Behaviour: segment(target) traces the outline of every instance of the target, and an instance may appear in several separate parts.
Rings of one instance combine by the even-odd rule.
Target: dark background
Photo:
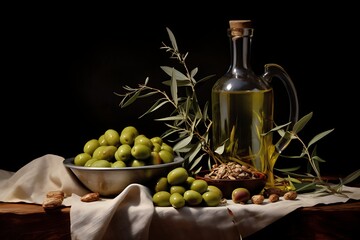
[[[47,154],[56,154],[66,158],[74,156],[81,151],[85,142],[92,138],[97,138],[108,128],[121,129],[127,125],[135,125],[143,132],[149,135],[157,135],[163,132],[164,127],[150,118],[138,119],[145,109],[144,103],[124,109],[119,108],[120,98],[113,93],[120,92],[123,85],[135,86],[150,76],[150,83],[155,85],[167,78],[159,67],[163,65],[173,66],[173,62],[161,48],[161,41],[170,44],[165,27],[169,27],[174,33],[181,51],[190,53],[186,62],[190,68],[199,67],[198,78],[212,74],[223,75],[229,66],[229,47],[226,31],[229,19],[252,19],[255,30],[252,58],[254,72],[262,74],[265,63],[276,63],[284,67],[291,77],[297,89],[300,106],[300,117],[312,111],[314,116],[300,134],[306,142],[318,133],[334,128],[333,132],[319,142],[318,155],[327,161],[321,171],[342,174],[347,174],[359,168],[358,143],[358,70],[359,42],[357,21],[354,6],[336,4],[316,7],[303,1],[290,4],[266,4],[254,1],[222,1],[215,4],[199,4],[175,1],[171,3],[153,4],[128,3],[124,6],[109,5],[55,6],[43,5],[13,6],[3,10],[7,13],[2,23],[2,52],[3,60],[2,83],[2,133],[3,143],[0,164],[2,169],[15,171],[32,160]],[[215,78],[199,88],[201,99],[208,99]],[[288,114],[280,99],[274,109],[279,119]],[[283,96],[284,92],[278,94],[278,100]]]

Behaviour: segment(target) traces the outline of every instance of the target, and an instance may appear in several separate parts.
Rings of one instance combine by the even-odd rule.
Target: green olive
[[[116,130],[112,129],[109,129],[105,131],[104,136],[105,139],[109,146],[110,145],[115,146],[119,146],[120,144],[120,136],[118,132]]]
[[[208,191],[204,193],[203,192],[202,197],[204,202],[206,206],[213,207],[218,206],[220,204],[222,197],[218,192],[214,191]]]
[[[120,160],[121,161],[116,161],[111,164],[111,167],[114,168],[121,168],[126,167],[126,163],[125,162]]]
[[[147,158],[151,157],[151,152],[152,152],[151,148],[145,145],[141,144],[135,144],[131,149],[131,155],[135,158],[141,160],[147,159]]]
[[[101,146],[105,146],[109,145],[106,140],[104,134],[100,136],[98,140],[98,141],[100,145]]]
[[[131,167],[141,167],[146,165],[145,162],[140,160],[135,159],[131,161],[130,164]]]
[[[161,150],[159,153],[160,158],[161,158],[164,163],[170,163],[174,161],[174,156],[175,158],[174,154],[166,150]]]
[[[101,159],[105,160],[109,160],[113,158],[115,154],[116,150],[117,152],[117,147],[110,145],[108,146],[101,146],[96,149],[95,150],[92,157],[100,160]]]
[[[223,198],[223,194],[221,190],[221,189],[216,186],[212,185],[208,185],[208,187],[207,191],[215,192],[219,194],[221,197],[222,198]]]
[[[199,205],[202,201],[203,200],[202,196],[199,192],[190,189],[190,190],[185,191],[184,195],[183,195],[186,202],[189,206],[195,206]]]
[[[122,133],[123,133],[127,132],[132,133],[133,136],[135,137],[139,135],[139,133],[136,127],[132,126],[127,126],[123,128],[121,132]]]
[[[190,189],[193,190],[194,190],[200,193],[201,194],[202,194],[207,191],[208,187],[208,185],[206,181],[202,179],[195,179],[190,186]]]
[[[154,194],[152,198],[153,202],[156,206],[165,207],[171,206],[170,199],[171,194],[169,192],[165,191],[159,191]]]
[[[153,144],[151,140],[147,137],[144,135],[138,135],[136,138],[135,136],[134,145],[141,144],[145,145],[152,149],[153,148]]]
[[[185,183],[188,177],[188,173],[186,169],[183,167],[177,167],[169,172],[167,176],[168,183],[171,185],[181,185]]]
[[[138,130],[133,126],[128,126],[124,128],[123,129],[120,134],[120,140],[121,144],[126,144],[133,145],[135,139],[139,134]]]
[[[98,149],[97,147],[93,153],[92,157],[96,159],[102,159],[103,157],[103,156],[105,149],[107,146],[99,146]]]
[[[102,160],[97,160],[92,163],[90,167],[111,167],[111,163],[107,160],[101,159]]]
[[[150,160],[150,164],[157,165],[157,164],[161,164],[162,162],[162,161],[158,152],[156,152],[152,151],[151,153]]]
[[[186,185],[188,186],[189,189],[191,185],[195,179],[194,177],[190,176],[189,175],[186,181]]]
[[[84,165],[86,167],[91,167],[92,163],[98,160],[99,159],[92,158],[88,160]]]
[[[154,137],[153,137],[149,140],[151,140],[153,144],[156,143],[160,145],[161,146],[163,142],[162,138],[158,136]]]
[[[171,186],[170,188],[170,192],[171,194],[176,193],[181,193],[179,194],[183,195],[187,189],[183,186],[175,185],[177,186]]]
[[[87,161],[92,158],[90,154],[86,153],[80,153],[76,155],[74,159],[74,164],[77,166],[84,166]]]
[[[165,150],[173,154],[174,153],[173,148],[169,145],[163,142],[161,145],[161,150]]]
[[[156,152],[160,152],[161,148],[161,145],[160,144],[155,142],[154,144],[153,142],[153,146],[152,151]]]
[[[97,140],[99,139],[92,139],[88,141],[87,141],[84,146],[83,148],[83,152],[87,153],[91,155],[92,155],[96,148],[98,148],[100,145],[99,141]]]
[[[161,177],[157,182],[155,186],[155,192],[166,191],[170,190],[169,189],[169,185],[166,177]]]
[[[172,194],[171,195],[169,199],[169,201],[172,206],[172,207],[176,208],[180,208],[185,206],[185,200],[183,196],[179,193],[176,192]]]
[[[115,153],[115,158],[117,161],[121,161],[120,160],[125,162],[128,161],[131,157],[131,146],[127,144],[123,144],[118,147],[116,152]]]

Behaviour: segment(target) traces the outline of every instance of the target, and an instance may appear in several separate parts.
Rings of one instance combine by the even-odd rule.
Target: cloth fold
[[[225,205],[214,207],[190,207],[186,206],[180,209],[169,207],[154,207],[150,190],[145,186],[138,184],[131,184],[123,190],[120,194],[113,198],[103,198],[99,201],[93,202],[81,202],[80,197],[90,191],[82,185],[71,171],[64,166],[63,162],[64,158],[56,155],[48,154],[33,160],[16,172],[11,172],[0,170],[0,202],[20,202],[41,204],[47,192],[55,190],[62,190],[65,194],[64,205],[71,206],[70,211],[71,236],[73,240],[92,239],[164,239],[181,240],[194,238],[198,240],[205,239],[240,239],[239,235],[246,237],[258,231],[298,208],[314,206],[318,204],[344,203],[351,199],[360,200],[360,188],[343,186],[343,191],[348,197],[333,195],[317,195],[313,193],[299,194],[297,199],[292,201],[281,198],[278,202],[271,203],[266,200],[262,205],[250,204],[235,204],[229,199]]]
[[[144,186],[137,184],[131,184],[113,199],[101,199],[103,200],[87,203],[81,202],[79,196],[73,194],[73,198],[70,214],[70,218],[72,233],[72,239],[130,239],[148,239],[149,228],[155,208],[149,190]]]
[[[0,188],[2,189],[0,193],[0,201],[7,202],[21,202],[42,204],[47,192],[55,190],[60,190],[64,192],[66,197],[64,200],[63,204],[67,206],[71,206],[71,198],[67,198],[74,193],[81,196],[89,192],[79,181],[70,170],[63,165],[64,158],[60,156],[48,154],[31,161],[14,173],[10,173],[2,170],[0,173]],[[5,179],[5,175],[10,178]]]

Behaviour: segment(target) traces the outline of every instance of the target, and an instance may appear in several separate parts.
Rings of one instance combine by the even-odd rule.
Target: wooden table
[[[360,201],[351,200],[346,203],[340,203],[328,205],[319,205],[312,207],[307,207],[298,209],[258,232],[246,238],[247,240],[264,239],[335,239],[333,240],[354,239],[359,234],[360,226]],[[65,207],[56,211],[46,212],[41,206],[33,204],[5,203],[0,203],[0,239],[4,240],[11,239],[19,239],[23,240],[34,239],[71,239],[70,230],[70,207]]]

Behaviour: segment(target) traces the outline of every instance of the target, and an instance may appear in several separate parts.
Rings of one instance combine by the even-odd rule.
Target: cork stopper
[[[251,26],[251,20],[230,20],[229,23],[229,25],[231,29],[236,28],[250,28]]]
[[[234,37],[241,37],[248,34],[253,31],[246,30],[251,28],[251,20],[230,20],[229,23],[229,31],[231,36]]]

